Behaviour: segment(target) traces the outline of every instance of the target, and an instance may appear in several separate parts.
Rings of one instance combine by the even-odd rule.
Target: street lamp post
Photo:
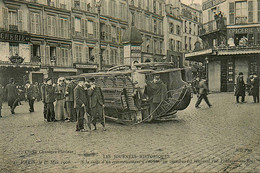
[[[100,17],[101,7],[103,0],[99,0],[96,5],[98,13],[98,70],[101,71],[102,69],[102,59],[101,44],[101,26]]]

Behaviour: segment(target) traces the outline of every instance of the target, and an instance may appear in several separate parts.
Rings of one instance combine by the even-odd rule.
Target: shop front
[[[185,55],[186,59],[190,61],[195,61],[206,62],[207,79],[208,81],[210,91],[221,92],[233,92],[235,88],[236,80],[240,71],[244,74],[244,81],[246,82],[247,78],[250,74],[257,73],[259,77],[260,73],[259,69],[260,67],[260,46],[255,46],[250,48],[246,47],[240,47],[217,49],[211,51],[213,52],[206,52],[201,51],[201,54],[197,54],[191,53]]]
[[[34,71],[39,71],[40,67],[39,63],[35,63],[31,61],[30,40],[30,35],[23,33],[8,31],[9,32],[4,31],[6,32],[0,32],[0,79],[1,84],[6,85],[8,82],[10,78],[14,78],[16,83],[20,85],[24,85],[25,81],[30,79],[29,78],[29,74]]]

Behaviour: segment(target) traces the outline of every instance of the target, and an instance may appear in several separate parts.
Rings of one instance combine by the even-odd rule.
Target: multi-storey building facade
[[[0,44],[1,60],[0,58],[1,78],[5,85],[10,77],[15,77],[17,82],[21,84],[26,75],[33,81],[42,82],[43,76],[48,76],[56,79],[61,76],[65,76],[78,73],[95,71],[97,69],[98,53],[97,39],[98,35],[97,30],[98,25],[97,10],[95,6],[95,1],[87,0],[65,0],[61,1],[47,0],[30,0],[22,1],[14,0],[10,1],[2,0],[0,2],[1,17],[0,24]],[[127,20],[127,5],[126,1],[110,1],[103,1],[101,12],[101,29],[103,64],[105,66],[119,65],[123,63],[123,47],[121,43],[121,39],[124,32],[128,25]],[[23,63],[18,66],[21,68],[16,68],[17,64],[11,64],[9,58],[16,55],[18,55],[24,59]]]
[[[181,15],[180,14],[181,10],[180,1],[166,1],[165,7],[164,24],[164,42],[166,53],[168,63],[169,62],[174,62],[175,66],[178,67],[182,67],[183,65],[183,60],[182,41],[183,31]]]
[[[260,10],[260,0],[254,0],[242,1],[236,0],[203,0],[203,28],[201,31],[200,36],[203,40],[203,50],[185,55],[188,60],[205,62],[208,68],[208,72],[207,74],[209,82],[209,88],[214,91],[233,91],[237,76],[239,72],[243,72],[246,79],[250,74],[257,73],[259,76],[260,56]]]
[[[134,25],[140,30],[143,40],[143,42],[141,46],[142,48],[142,62],[151,62],[162,61],[165,55],[163,29],[163,18],[164,0],[129,0],[129,16],[135,15],[132,17],[134,21]]]
[[[202,19],[202,11],[191,7],[182,3],[181,6],[181,16],[183,23],[182,22],[183,26],[183,48],[184,52],[189,52],[193,51],[195,47],[195,43],[198,41],[200,41],[199,37],[199,33],[201,25]]]
[[[51,77],[55,79],[59,77],[96,71],[98,67],[99,55],[98,34],[98,13],[95,0],[0,0],[0,60],[1,80],[5,85],[10,77],[15,77],[18,83],[22,83],[28,78],[32,81],[42,82],[43,77]],[[124,57],[122,39],[125,31],[133,23],[140,31],[142,36],[143,42],[141,46],[141,62],[171,61],[175,63],[177,68],[183,66],[183,48],[185,47],[183,39],[183,21],[182,6],[180,0],[104,0],[101,6],[101,15],[100,19],[102,66],[105,69],[115,65],[120,65],[124,63]],[[20,64],[11,62],[10,58],[21,58],[25,60]],[[195,35],[198,33],[192,29],[191,35]]]

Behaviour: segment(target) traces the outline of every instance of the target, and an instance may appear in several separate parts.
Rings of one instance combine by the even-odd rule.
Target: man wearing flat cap
[[[241,102],[244,103],[245,101],[245,89],[246,89],[243,77],[243,73],[241,72],[240,71],[238,78],[237,76],[236,91],[235,89],[236,102],[239,103],[239,99],[240,95],[242,97]]]
[[[74,108],[74,90],[76,86],[76,85],[72,80],[72,78],[66,78],[66,82],[67,84],[65,90],[65,103],[68,114],[68,117],[69,121],[73,122],[76,121],[77,117],[76,116],[76,112]]]
[[[88,92],[90,99],[90,106],[92,119],[92,123],[94,126],[94,130],[96,130],[96,124],[100,122],[102,124],[104,132],[106,129],[105,130],[104,111],[104,97],[102,91],[100,87],[96,86],[94,78],[90,78],[88,81],[90,85],[89,91]]]
[[[75,87],[74,92],[74,107],[76,110],[77,116],[77,120],[76,131],[84,132],[88,131],[84,128],[84,120],[85,108],[88,102],[84,88],[85,79],[86,78],[82,77],[78,79],[78,85]]]

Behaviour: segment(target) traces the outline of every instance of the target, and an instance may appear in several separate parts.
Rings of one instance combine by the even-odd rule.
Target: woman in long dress
[[[57,99],[55,107],[55,119],[59,121],[61,120],[65,120],[67,117],[66,112],[64,107],[65,101],[65,84],[64,80],[66,80],[62,77],[61,76],[58,80],[57,85],[55,91],[56,101]]]

